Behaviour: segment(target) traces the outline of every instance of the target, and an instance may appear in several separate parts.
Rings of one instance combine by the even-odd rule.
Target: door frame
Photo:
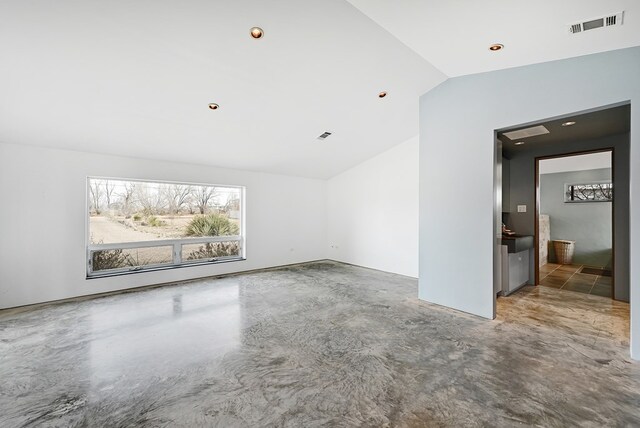
[[[545,160],[591,154],[602,153],[607,152],[611,153],[611,179],[614,190],[614,197],[612,203],[611,217],[612,225],[612,272],[611,291],[612,299],[615,299],[615,229],[616,223],[615,218],[615,208],[616,204],[615,189],[615,147],[609,147],[600,149],[588,150],[552,155],[536,157],[534,160],[535,164],[534,173],[535,208],[534,229],[534,269],[535,275],[534,280],[535,286],[538,286],[540,281],[539,252],[539,241],[540,237],[539,230],[540,202],[539,164],[541,160]]]

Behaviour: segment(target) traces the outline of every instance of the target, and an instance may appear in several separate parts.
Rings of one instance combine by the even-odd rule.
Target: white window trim
[[[86,187],[85,216],[86,271],[86,278],[89,279],[144,272],[204,265],[246,260],[245,248],[246,190],[245,186],[186,182],[144,179],[136,179],[117,177],[87,176],[85,182]],[[160,240],[101,244],[90,244],[90,214],[89,210],[90,192],[89,186],[90,180],[107,180],[126,181],[146,183],[174,184],[196,186],[235,188],[240,190],[240,203],[241,208],[240,225],[241,235],[229,236],[198,237]],[[172,246],[172,261],[168,263],[151,264],[142,266],[130,267],[93,271],[92,266],[93,252],[117,249],[127,249]],[[192,244],[204,244],[213,242],[239,242],[239,256],[225,256],[207,259],[191,260],[182,260],[182,246]]]

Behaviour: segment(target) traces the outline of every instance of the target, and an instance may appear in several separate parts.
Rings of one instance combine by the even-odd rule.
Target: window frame
[[[246,187],[241,185],[214,184],[163,180],[98,176],[86,176],[85,183],[85,263],[86,279],[92,279],[157,271],[226,263],[246,260]],[[89,241],[91,236],[90,225],[91,212],[90,203],[90,180],[111,180],[144,183],[231,188],[238,189],[240,193],[240,235],[195,237],[103,244],[93,244]],[[108,269],[97,271],[92,270],[93,254],[97,251],[102,251],[118,249],[130,249],[156,247],[168,247],[172,246],[172,261],[168,263],[158,263],[141,266]],[[239,256],[224,256],[207,259],[195,260],[182,260],[182,245],[213,243],[216,242],[238,242]]]

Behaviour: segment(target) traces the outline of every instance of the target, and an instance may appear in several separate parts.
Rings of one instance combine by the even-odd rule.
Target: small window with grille
[[[565,202],[570,203],[579,202],[577,203],[586,202],[611,202],[613,199],[613,184],[610,182],[599,182],[595,183],[567,184],[565,194]]]

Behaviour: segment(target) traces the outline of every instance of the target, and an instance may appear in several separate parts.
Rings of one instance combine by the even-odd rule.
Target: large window
[[[93,277],[188,265],[238,260],[244,258],[243,203],[244,194],[243,187],[140,181],[100,178],[87,178],[88,211],[87,277]]]

